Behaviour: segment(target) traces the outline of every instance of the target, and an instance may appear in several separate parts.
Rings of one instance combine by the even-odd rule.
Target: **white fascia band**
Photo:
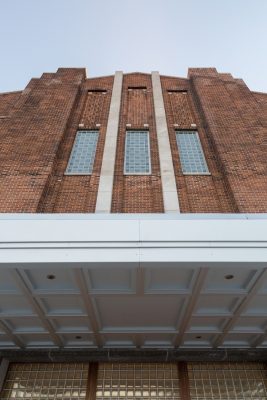
[[[127,265],[131,264],[144,265],[149,264],[149,268],[157,267],[159,263],[179,268],[178,263],[183,263],[183,268],[191,268],[192,263],[200,263],[202,267],[212,263],[214,269],[226,263],[230,269],[234,264],[243,265],[250,263],[267,265],[267,215],[239,214],[219,214],[209,215],[179,214],[174,218],[170,218],[174,214],[142,215],[110,214],[106,215],[86,214],[0,214],[0,268],[17,268],[21,265],[30,264],[32,268],[38,268],[45,263],[57,264],[65,268],[69,265],[101,265],[101,263]]]
[[[154,106],[157,134],[159,154],[161,176],[164,207],[164,211],[167,213],[179,213],[180,211],[178,196],[174,171],[170,144],[165,110],[159,72],[152,72],[152,81]]]
[[[114,175],[116,152],[117,139],[119,126],[119,121],[122,89],[123,75],[123,71],[117,71],[115,75],[112,94],[109,114],[106,135],[100,178],[97,198],[95,212],[98,213],[110,213],[111,211],[112,198]]]

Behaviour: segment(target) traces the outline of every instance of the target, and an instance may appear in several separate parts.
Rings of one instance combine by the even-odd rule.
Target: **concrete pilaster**
[[[164,207],[164,211],[167,213],[174,212],[178,213],[180,212],[178,196],[173,165],[170,145],[165,110],[160,79],[159,72],[152,72],[152,79],[153,95],[155,115],[157,133],[159,152],[160,165]]]
[[[118,129],[119,127],[119,122],[121,99],[123,76],[123,72],[119,71],[115,73],[114,82],[109,114],[107,128],[105,144],[102,163],[99,186],[95,212],[98,213],[111,213],[111,207],[114,175]]]

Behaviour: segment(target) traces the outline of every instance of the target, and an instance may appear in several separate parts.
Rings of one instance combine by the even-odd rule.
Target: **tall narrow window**
[[[183,174],[198,174],[209,175],[209,172],[198,134],[196,131],[176,131],[176,139],[179,152],[180,160],[181,160],[182,170]]]
[[[133,175],[147,175],[151,173],[150,153],[149,138],[149,131],[126,131],[125,153],[124,170],[124,174]]]
[[[78,131],[76,135],[75,141],[72,150],[71,154],[65,174],[70,175],[88,175],[92,174],[95,157],[96,149],[99,133],[98,131]]]

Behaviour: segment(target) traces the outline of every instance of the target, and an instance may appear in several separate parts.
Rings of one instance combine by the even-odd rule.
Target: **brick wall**
[[[259,110],[261,117],[261,122],[264,127],[267,128],[267,94],[263,93],[252,92],[253,95],[258,104]]]
[[[0,141],[1,145],[0,160],[0,212],[94,212],[99,182],[114,76],[86,79],[84,69],[60,69],[55,73],[44,73],[40,79],[32,79],[24,91],[0,94],[0,121]],[[231,74],[220,74],[213,68],[189,69],[189,79],[161,76],[161,80],[175,175],[181,211],[191,213],[267,212],[267,160],[266,156],[267,114],[267,94],[250,92],[242,80],[233,78]],[[150,74],[133,73],[124,75],[123,81],[122,98],[116,156],[112,206],[112,213],[163,213],[163,202],[151,78]],[[125,135],[127,129],[149,129],[151,153],[152,174],[148,176],[127,176],[123,175]],[[78,128],[100,130],[93,172],[91,176],[70,176],[64,175]],[[197,129],[211,175],[183,175],[175,135],[175,129]]]
[[[95,79],[89,79],[81,85],[80,92],[75,109],[67,127],[65,135],[58,152],[57,161],[55,168],[46,189],[45,196],[39,211],[44,212],[77,212],[86,213],[95,211],[95,207],[99,181],[107,124],[110,102],[114,77],[110,77]],[[86,129],[99,130],[99,137],[93,171],[91,175],[77,176],[72,176],[64,175],[79,124],[83,124],[82,129]],[[100,123],[100,127],[95,126]]]
[[[114,182],[112,205],[112,212],[139,213],[163,212],[163,201],[161,183],[158,148],[153,103],[152,84],[151,75],[138,73],[124,75],[123,83],[122,98],[120,121],[120,126],[118,135]],[[149,128],[152,172],[150,176],[123,176],[124,159],[125,137],[126,129],[140,129],[144,130],[144,124],[149,124]],[[131,127],[127,128],[125,124],[131,124]]]
[[[1,153],[0,200],[0,212],[36,212],[43,195],[43,191],[53,169],[59,144],[64,136],[65,130],[77,96],[80,83],[85,79],[85,71],[81,69],[60,69],[54,74],[45,74],[39,79],[33,79],[20,96],[12,110],[12,118],[4,119],[0,126]]]
[[[4,117],[9,117],[10,113],[11,113],[14,106],[16,102],[19,99],[22,92],[20,91],[16,92],[13,92],[0,94],[0,119]]]
[[[233,205],[238,212],[267,212],[267,186],[266,163],[266,124],[264,127],[261,108],[243,81],[233,79],[230,75],[226,77],[219,74],[214,69],[212,75],[205,74],[205,70],[201,73],[192,69],[188,71],[193,94],[199,105],[199,111],[202,116],[207,136],[211,142],[227,188],[232,198]]]
[[[178,191],[181,212],[193,213],[224,212],[233,212],[234,210],[223,181],[223,177],[216,162],[216,158],[205,131],[205,127],[192,95],[190,84],[186,79],[173,78],[169,77],[162,77],[161,79],[169,133],[169,137],[171,146],[175,174]],[[183,175],[176,140],[175,131],[180,129],[194,130],[197,129],[209,169],[211,175]]]

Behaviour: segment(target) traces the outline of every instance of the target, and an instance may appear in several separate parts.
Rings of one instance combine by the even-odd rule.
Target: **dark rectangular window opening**
[[[143,91],[147,90],[147,87],[146,86],[128,86],[128,90],[145,90]]]
[[[88,93],[91,94],[97,93],[102,94],[100,93],[105,94],[107,93],[107,90],[103,89],[90,89],[89,88]]]

